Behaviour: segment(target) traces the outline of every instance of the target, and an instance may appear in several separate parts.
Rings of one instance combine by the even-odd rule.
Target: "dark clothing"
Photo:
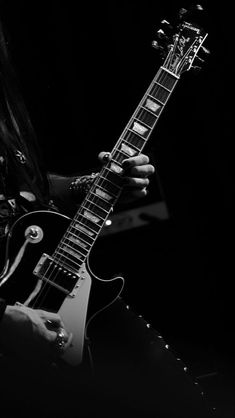
[[[177,359],[168,348],[162,337],[124,303],[119,297],[111,306],[95,317],[88,328],[88,338],[84,356],[84,363],[80,366],[72,369],[62,364],[48,366],[30,367],[14,358],[0,357],[1,376],[0,387],[3,397],[1,404],[3,418],[12,418],[18,415],[28,418],[43,418],[75,416],[83,418],[118,418],[122,417],[149,418],[209,418],[211,414],[199,388],[185,371],[183,363]],[[20,172],[28,168],[24,159],[19,153],[18,169],[6,178],[7,169],[10,174],[6,153],[0,154],[2,165],[1,180],[0,221],[2,241],[5,238],[13,222],[22,214],[40,208],[58,210],[50,199],[40,202],[36,199],[31,201],[20,195],[21,190],[32,194],[33,190],[28,185],[20,181]],[[62,183],[69,187],[70,180],[57,177],[57,190],[63,191]],[[1,305],[3,311],[6,303],[2,300]]]
[[[9,380],[5,380],[5,389],[9,390],[9,396],[16,401],[8,404],[8,413],[2,418],[14,418],[16,413],[25,417],[44,418],[73,416],[85,418],[127,418],[131,417],[140,418],[212,418],[216,415],[211,414],[204,398],[201,393],[201,389],[184,369],[185,366],[181,360],[177,359],[168,347],[162,337],[119,298],[114,304],[96,317],[88,328],[88,335],[91,341],[89,350],[93,362],[93,366],[89,361],[81,367],[70,369],[64,367],[38,368],[28,370],[22,362],[16,369],[13,362],[9,362]]]
[[[6,305],[6,304],[5,300],[1,299],[0,300],[0,322],[1,320],[1,319],[5,311]]]
[[[0,273],[4,266],[6,237],[12,225],[18,218],[26,213],[38,210],[46,210],[67,212],[70,216],[84,197],[94,179],[94,175],[89,175],[66,177],[48,173],[47,180],[44,179],[45,185],[44,193],[42,193],[42,184],[37,186],[37,180],[33,171],[32,164],[22,151],[14,147],[10,152],[3,143],[0,139]],[[0,319],[4,312],[6,301],[0,298]],[[75,191],[74,188],[70,191],[70,185],[74,183],[75,179],[77,186]],[[1,295],[1,287],[0,289],[0,297]]]

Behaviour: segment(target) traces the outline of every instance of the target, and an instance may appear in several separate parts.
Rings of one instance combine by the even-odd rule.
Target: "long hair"
[[[13,66],[11,60],[1,20],[0,21],[0,139],[10,152],[15,148],[26,157],[29,170],[22,170],[24,178],[23,180],[30,188],[40,202],[45,202],[48,198],[48,184],[46,172],[34,129],[31,122],[29,115],[19,88],[19,83]],[[12,151],[13,164],[18,164]]]

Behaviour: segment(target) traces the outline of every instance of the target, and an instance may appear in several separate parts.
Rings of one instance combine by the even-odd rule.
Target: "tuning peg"
[[[194,72],[195,73],[197,74],[198,73],[201,71],[201,67],[196,65],[194,66],[191,67],[191,68]]]
[[[188,10],[184,8],[182,8],[180,9],[178,14],[180,19],[182,19],[185,14],[188,13]]]
[[[196,54],[195,59],[196,59],[201,62],[203,63],[206,61],[200,57],[197,55]]]
[[[164,28],[169,31],[170,29],[170,31],[173,30],[173,26],[165,19],[164,18],[161,22],[161,26],[162,24]]]
[[[166,52],[165,48],[163,46],[159,45],[159,43],[155,40],[153,41],[152,42],[152,46],[159,51],[160,51],[160,55],[163,56],[165,56]]]
[[[157,31],[157,35],[158,39],[162,40],[166,40],[170,39],[168,37],[162,29],[160,29]]]
[[[159,45],[158,41],[154,40],[153,42],[152,40],[152,46],[156,49],[162,51],[165,49],[160,45]]]
[[[161,24],[166,25],[170,25],[170,23],[165,19],[164,18],[161,22]]]
[[[164,38],[165,36],[165,34],[163,30],[161,29],[160,28],[157,32],[158,39],[159,38]]]
[[[191,14],[195,12],[200,12],[204,10],[202,6],[200,4],[196,4],[191,6],[190,6],[188,10],[184,8],[181,8],[179,11],[179,16],[180,20],[187,14]]]
[[[203,11],[204,10],[202,6],[199,4],[195,4],[197,5],[193,5],[190,7],[190,11],[196,11],[194,10]]]
[[[210,54],[210,50],[206,48],[206,47],[202,45],[201,47],[201,51],[202,49],[203,53],[208,54]]]

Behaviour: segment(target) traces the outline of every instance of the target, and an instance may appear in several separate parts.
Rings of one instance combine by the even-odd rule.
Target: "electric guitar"
[[[185,20],[185,10],[181,9],[175,31],[166,20],[161,23],[169,28],[169,37],[161,28],[158,32],[158,41],[153,41],[153,46],[165,54],[163,62],[136,109],[111,152],[111,159],[104,165],[78,210],[73,219],[61,214],[44,210],[31,212],[19,218],[13,225],[8,234],[6,245],[5,263],[0,278],[0,287],[5,288],[10,296],[10,301],[14,303],[19,302],[27,306],[58,312],[62,319],[68,332],[73,333],[73,340],[63,356],[63,360],[70,365],[75,366],[82,362],[87,329],[90,322],[99,312],[114,302],[122,292],[125,280],[121,277],[117,277],[110,280],[103,280],[94,275],[89,266],[89,255],[98,237],[121,193],[123,188],[123,172],[122,163],[124,159],[140,154],[144,148],[182,74],[191,69],[196,58],[200,59],[198,55],[199,50],[207,52],[203,44],[208,35],[200,27]]]

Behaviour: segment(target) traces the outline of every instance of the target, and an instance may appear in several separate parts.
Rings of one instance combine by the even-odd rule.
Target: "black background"
[[[183,348],[192,342],[216,353],[229,355],[232,335],[233,295],[232,288],[234,275],[233,256],[233,205],[232,100],[233,73],[232,56],[233,25],[229,3],[225,1],[218,7],[211,2],[202,2],[206,10],[202,22],[209,34],[205,45],[212,52],[206,59],[202,71],[196,75],[191,71],[183,75],[163,114],[146,150],[155,165],[163,192],[161,196],[166,202],[170,216],[168,220],[100,239],[91,258],[94,272],[106,276],[122,272],[126,279],[125,298],[177,348],[178,339],[184,340]],[[97,154],[103,150],[111,150],[161,63],[159,53],[150,46],[162,19],[173,20],[180,7],[186,7],[192,2],[174,1],[103,1],[97,2],[49,1],[9,1],[1,1],[0,14],[7,30],[10,50],[24,96],[42,148],[48,169],[66,174],[71,174],[88,168],[97,169]],[[134,204],[138,206],[159,200],[158,183],[154,174],[150,196]]]

